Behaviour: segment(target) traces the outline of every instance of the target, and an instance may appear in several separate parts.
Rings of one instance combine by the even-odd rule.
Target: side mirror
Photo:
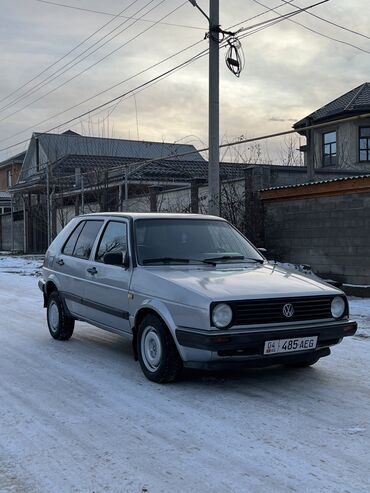
[[[124,256],[123,257],[123,252],[114,252],[106,253],[103,258],[103,260],[104,264],[124,267],[127,269],[129,266],[129,259],[128,252],[126,251]]]
[[[262,247],[258,247],[260,248],[257,248],[259,252],[260,252],[265,255],[267,253],[267,249]]]

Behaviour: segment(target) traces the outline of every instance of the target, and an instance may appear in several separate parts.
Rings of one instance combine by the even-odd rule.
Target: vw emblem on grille
[[[294,308],[292,304],[289,303],[284,305],[282,311],[283,311],[283,315],[288,318],[292,317],[294,313]]]

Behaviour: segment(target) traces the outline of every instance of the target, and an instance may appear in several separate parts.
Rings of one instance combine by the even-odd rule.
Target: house
[[[307,167],[309,180],[313,181],[318,170],[323,170],[329,173],[344,170],[353,172],[353,174],[370,172],[370,118],[363,118],[358,116],[370,113],[370,83],[366,82],[330,102],[294,124],[293,128],[301,135],[305,136],[308,144],[301,149],[304,153],[304,162]],[[306,130],[306,126],[327,123],[329,124],[316,129]],[[349,117],[360,117],[349,121],[345,121]]]
[[[9,190],[13,185],[17,183],[19,175],[25,155],[25,151],[0,163],[0,215],[6,213],[11,213],[11,195]]]
[[[25,156],[18,181],[11,189],[18,209],[23,211],[24,223],[24,252],[44,252],[51,240],[70,219],[80,213],[95,211],[114,211],[127,209],[128,196],[138,196],[155,191],[187,185],[193,181],[197,183],[207,181],[208,163],[193,145],[173,143],[136,141],[82,136],[74,132],[68,131],[62,134],[34,133]],[[221,166],[221,178],[242,176],[243,165],[231,164]]]
[[[62,134],[34,133],[25,154],[18,181],[10,187],[13,195],[13,218],[20,223],[11,229],[20,233],[12,243],[22,247],[25,252],[43,252],[52,239],[71,218],[81,213],[98,211],[149,210],[176,210],[197,212],[201,201],[201,211],[207,212],[207,195],[208,163],[195,147],[187,144],[137,141],[83,136],[69,130]],[[220,163],[220,183],[232,182],[228,189],[229,198],[228,215],[222,207],[223,215],[239,226],[248,222],[249,226],[241,228],[255,241],[260,241],[262,220],[257,190],[353,176],[370,173],[370,119],[360,116],[370,112],[370,83],[365,83],[315,111],[295,124],[293,129],[307,138],[307,145],[302,148],[305,157],[303,166],[283,166],[267,164]],[[307,129],[313,124],[325,125],[319,128]],[[4,244],[5,234],[0,231],[0,249],[2,236]],[[253,220],[257,215],[261,216],[261,221]],[[233,221],[237,209],[238,221]],[[357,117],[348,122],[347,117]],[[257,229],[252,223],[258,223]]]

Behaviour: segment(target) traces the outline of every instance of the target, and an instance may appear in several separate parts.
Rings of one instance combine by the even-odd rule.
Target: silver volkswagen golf
[[[269,263],[253,245],[227,221],[213,216],[181,214],[99,213],[81,216],[73,219],[54,240],[47,251],[39,286],[43,293],[49,330],[52,337],[59,340],[68,340],[73,334],[75,320],[82,320],[106,330],[132,338],[133,352],[147,378],[156,382],[171,382],[179,376],[183,367],[214,369],[236,366],[264,366],[280,364],[307,366],[330,354],[330,347],[356,332],[356,322],[350,321],[346,296],[333,286],[291,272]]]

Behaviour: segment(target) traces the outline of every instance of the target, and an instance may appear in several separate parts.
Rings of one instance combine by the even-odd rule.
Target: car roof
[[[156,213],[152,212],[148,213],[130,212],[101,212],[99,213],[91,213],[79,216],[80,217],[111,217],[132,218],[133,220],[142,219],[182,219],[215,220],[226,221],[222,218],[217,216],[199,214],[177,213]]]

